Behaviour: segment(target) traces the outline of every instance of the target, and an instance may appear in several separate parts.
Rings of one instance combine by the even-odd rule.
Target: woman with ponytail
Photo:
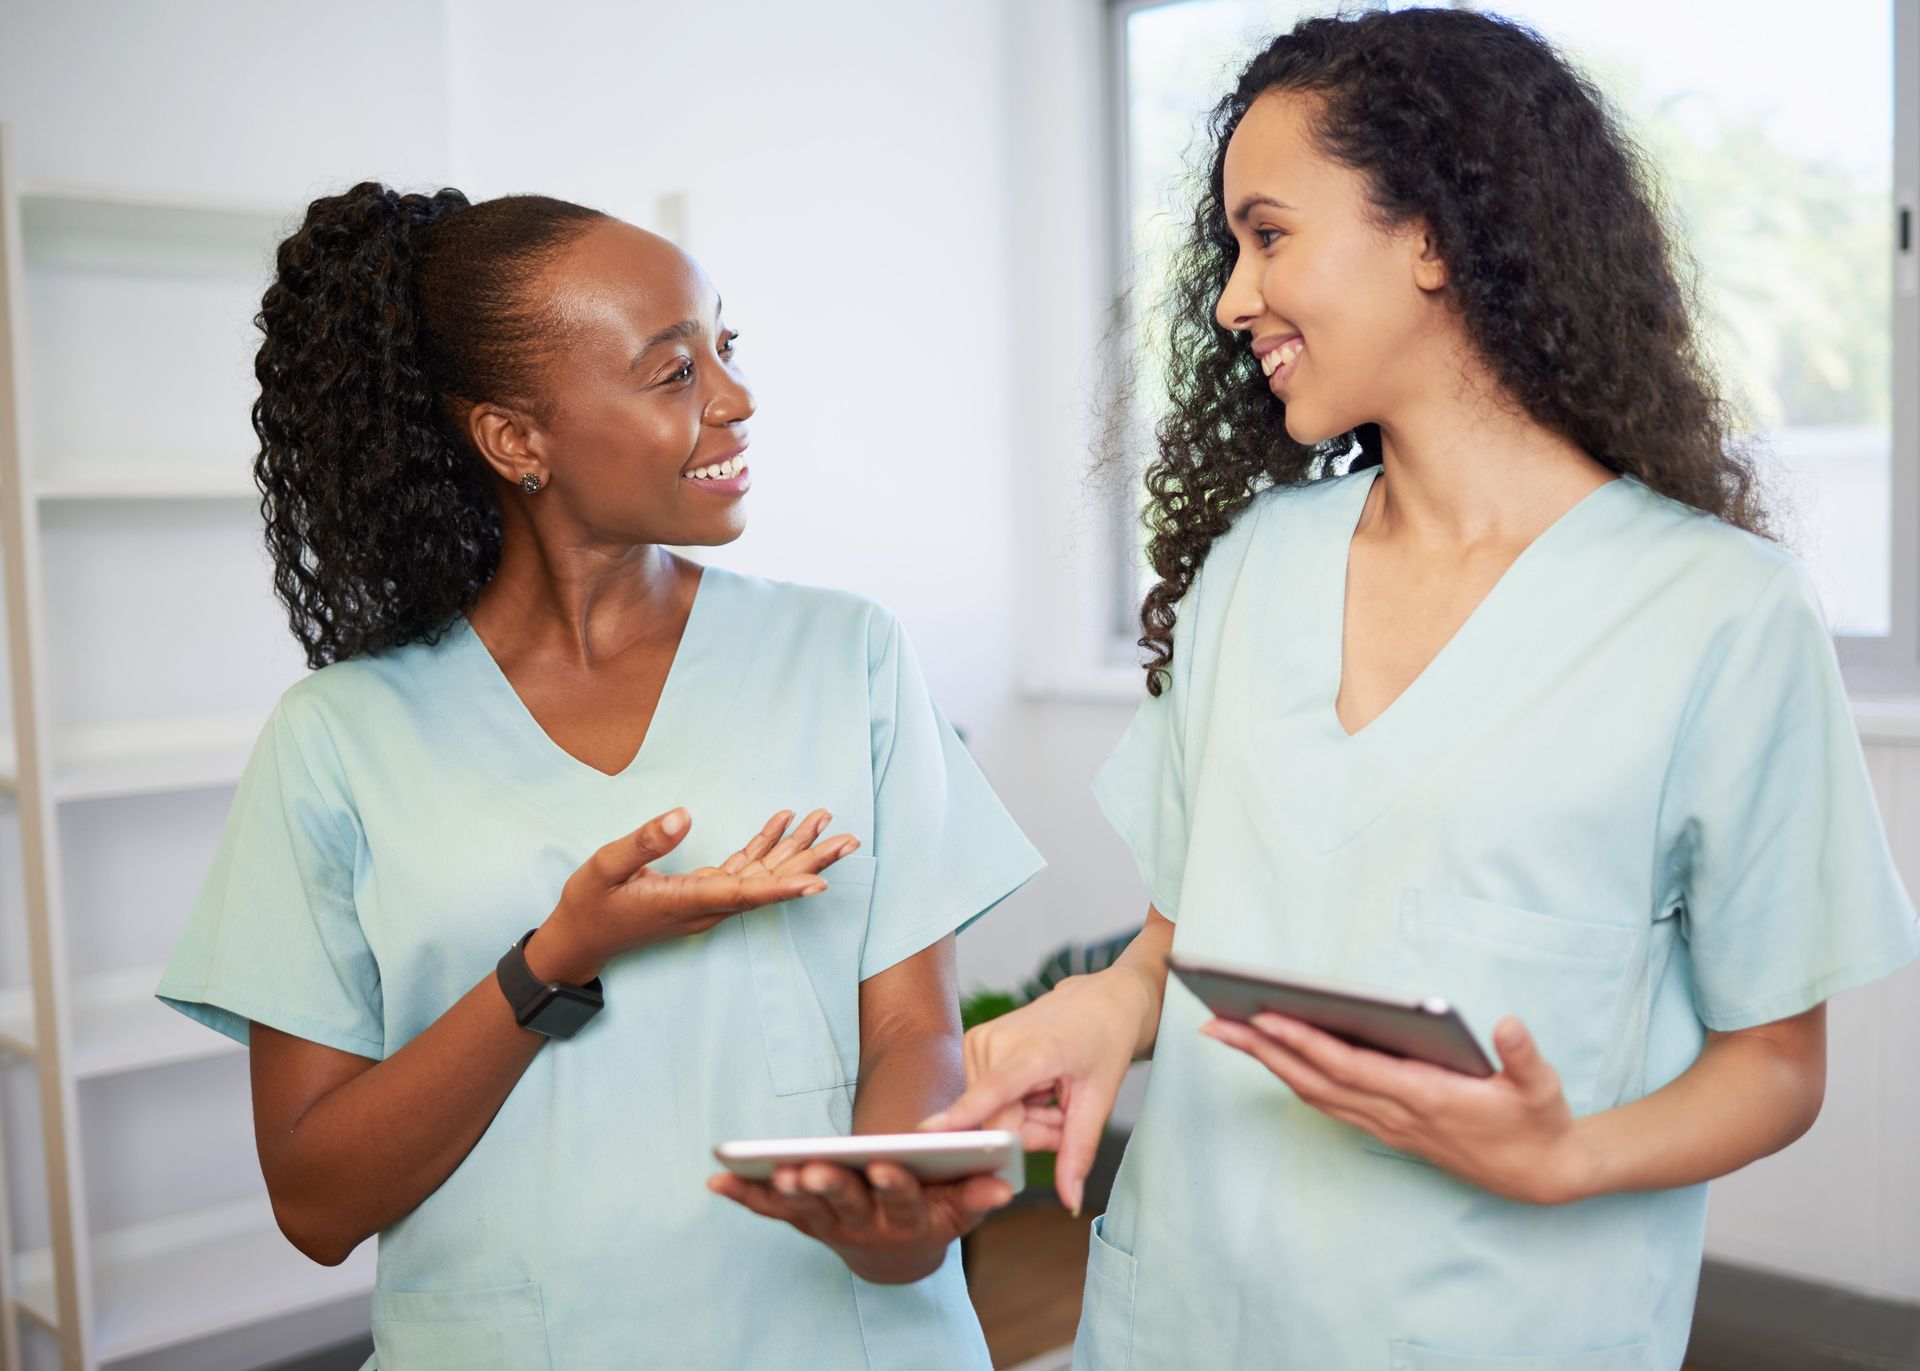
[[[300,1251],[330,1265],[378,1234],[373,1363],[385,1371],[630,1367],[986,1367],[953,1240],[1011,1194],[993,1177],[923,1187],[899,1167],[782,1171],[772,1187],[708,1175],[718,1139],[901,1130],[961,1088],[953,934],[1030,877],[1039,863],[931,700],[903,630],[883,608],[856,597],[703,569],[666,548],[725,544],[743,531],[749,397],[717,295],[697,266],[665,240],[581,206],[533,195],[478,202],[364,184],[315,202],[279,256],[260,314],[257,476],[278,592],[314,672],[280,699],[248,764],[214,863],[159,991],[168,1004],[249,1045],[258,1151],[278,1222]]]
[[[1912,960],[1920,935],[1887,847],[1824,620],[1800,564],[1768,539],[1749,464],[1730,437],[1643,167],[1595,91],[1533,32],[1469,10],[1407,9],[1304,21],[1254,57],[1213,113],[1211,157],[1173,292],[1169,405],[1147,480],[1154,585],[1143,607],[1148,695],[1095,788],[1139,864],[1150,901],[1147,926],[1113,969],[1079,978],[968,1035],[968,1093],[935,1124],[1023,1127],[1030,1146],[1057,1146],[1061,1194],[1073,1206],[1128,1061],[1152,1053],[1152,1078],[1107,1211],[1094,1225],[1076,1368],[1282,1367],[1308,1371],[1651,1371],[1681,1366],[1702,1252],[1706,1183],[1788,1144],[1810,1126],[1823,1099],[1825,999]],[[1171,951],[1456,1005],[1498,1070],[1484,1079],[1370,1050],[1276,1015],[1224,1022],[1167,977]]]

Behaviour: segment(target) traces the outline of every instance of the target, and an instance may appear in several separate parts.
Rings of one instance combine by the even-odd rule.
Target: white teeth
[[[710,480],[715,479],[729,479],[738,474],[745,464],[742,458],[737,457],[703,468],[691,470],[686,474],[692,479]]]
[[[1305,347],[1302,339],[1294,338],[1260,358],[1260,363],[1264,374],[1270,379],[1278,369],[1294,361]]]

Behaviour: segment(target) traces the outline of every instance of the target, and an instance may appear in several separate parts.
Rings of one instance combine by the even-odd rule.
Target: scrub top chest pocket
[[[1544,1057],[1559,1073],[1570,1109],[1576,1117],[1592,1113],[1600,1103],[1610,1052],[1619,1040],[1632,967],[1645,942],[1645,931],[1629,926],[1572,920],[1454,893],[1419,888],[1406,890],[1399,913],[1391,981],[1396,992],[1444,997],[1458,1009],[1493,1062],[1499,1063],[1491,1038],[1500,1019],[1517,1016],[1533,1035]],[[1405,1155],[1368,1137],[1369,1148],[1396,1156]]]
[[[552,1366],[541,1291],[536,1282],[499,1288],[453,1291],[375,1289],[370,1315],[376,1355],[370,1366],[377,1371],[544,1371]]]
[[[857,1082],[859,1065],[859,971],[873,895],[877,859],[856,854],[839,859],[822,873],[830,888],[817,895],[749,911],[736,918],[745,938],[773,1093],[785,1095],[845,1087]]]

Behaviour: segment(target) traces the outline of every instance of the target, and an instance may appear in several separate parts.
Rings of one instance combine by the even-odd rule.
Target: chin
[[[686,547],[716,547],[731,544],[742,536],[746,528],[746,520],[743,514],[717,526],[708,526],[698,529],[685,531],[687,535],[668,540],[673,546]]]
[[[1305,446],[1319,445],[1351,432],[1362,420],[1335,419],[1315,414],[1310,408],[1300,409],[1289,406],[1284,413],[1284,425],[1289,438]]]
[[[1284,413],[1284,425],[1289,438],[1298,443],[1309,446],[1322,442],[1331,437],[1339,430],[1328,430],[1310,414],[1289,406]]]

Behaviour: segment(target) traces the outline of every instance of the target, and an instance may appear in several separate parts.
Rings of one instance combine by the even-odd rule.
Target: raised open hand
[[[728,916],[753,908],[812,895],[828,888],[820,873],[860,845],[851,835],[820,836],[832,816],[825,809],[814,810],[795,826],[792,811],[779,812],[723,863],[682,873],[662,873],[650,865],[678,847],[692,827],[688,812],[677,807],[594,852],[567,881],[558,904],[527,948],[529,964],[541,978],[578,984],[592,979],[612,956],[641,947],[706,931]]]

